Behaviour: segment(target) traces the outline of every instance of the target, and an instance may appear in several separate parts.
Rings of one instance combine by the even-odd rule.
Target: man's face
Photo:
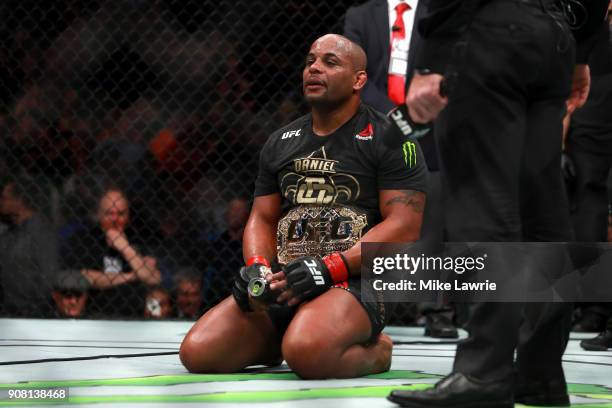
[[[183,281],[178,284],[176,296],[177,307],[185,316],[196,316],[199,312],[202,303],[201,292],[201,285],[197,282]]]
[[[129,206],[125,197],[119,191],[110,191],[104,195],[100,202],[98,210],[98,220],[102,229],[106,231],[109,229],[116,229],[123,232],[129,221]]]
[[[84,313],[88,297],[87,293],[72,291],[59,291],[55,290],[52,294],[57,310],[61,316],[74,318],[82,316]]]
[[[303,73],[303,92],[306,99],[311,105],[327,105],[336,106],[349,99],[354,91],[353,87],[356,81],[356,75],[351,58],[351,43],[339,37],[331,35],[326,35],[314,42],[306,58]]]

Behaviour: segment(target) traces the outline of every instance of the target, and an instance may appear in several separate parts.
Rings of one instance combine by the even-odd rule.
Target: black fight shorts
[[[337,284],[332,288],[339,288],[347,291],[353,295],[366,312],[371,324],[371,335],[368,343],[374,343],[384,328],[386,323],[386,319],[388,315],[387,306],[382,300],[382,297],[375,302],[363,302],[361,295],[362,291],[361,286],[361,277],[350,278],[345,284]],[[273,304],[268,310],[268,314],[279,334],[282,338],[291,321],[295,315],[299,306],[290,307],[285,305],[281,305]]]

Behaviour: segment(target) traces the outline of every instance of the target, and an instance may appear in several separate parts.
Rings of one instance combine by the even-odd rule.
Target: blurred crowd
[[[0,3],[3,17],[0,56],[0,277],[0,314],[25,316],[164,317],[194,318],[229,293],[228,283],[242,262],[241,245],[242,231],[248,215],[259,150],[270,132],[303,113],[298,68],[309,40],[336,27],[349,2],[333,4],[295,2],[239,1],[229,3],[205,1],[150,0],[88,1],[60,0],[52,2],[10,1]]]

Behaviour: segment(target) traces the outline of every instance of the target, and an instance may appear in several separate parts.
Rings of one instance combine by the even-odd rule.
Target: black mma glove
[[[390,111],[387,115],[403,136],[409,140],[416,140],[425,136],[431,131],[431,124],[419,124],[413,121],[410,116],[406,104],[401,104]]]
[[[409,140],[416,140],[425,136],[431,132],[431,124],[421,124],[414,122],[410,116],[407,105],[403,103],[392,109],[387,115],[395,126],[404,137]],[[448,95],[449,81],[454,81],[455,75],[451,75],[443,79],[440,85],[440,96],[444,97]],[[433,72],[426,70],[420,70],[419,74],[423,75],[432,74]]]
[[[312,299],[327,291],[334,283],[343,282],[348,279],[348,268],[345,258],[339,253],[333,253],[324,257],[307,256],[296,259],[286,265],[283,269],[288,283],[288,287],[292,290],[294,295],[304,300]]]

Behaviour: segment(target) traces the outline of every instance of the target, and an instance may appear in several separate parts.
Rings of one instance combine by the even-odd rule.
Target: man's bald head
[[[313,106],[335,109],[344,104],[353,104],[357,105],[360,101],[360,92],[367,80],[367,75],[365,71],[366,61],[365,53],[359,46],[343,36],[335,34],[327,34],[314,41],[306,57],[303,73],[303,90],[306,100]]]
[[[317,39],[313,44],[311,48],[320,47],[325,42],[331,41],[335,43],[337,52],[344,53],[350,60],[353,66],[355,72],[358,71],[365,71],[367,63],[367,59],[366,54],[362,47],[348,38],[338,34],[327,34]]]

